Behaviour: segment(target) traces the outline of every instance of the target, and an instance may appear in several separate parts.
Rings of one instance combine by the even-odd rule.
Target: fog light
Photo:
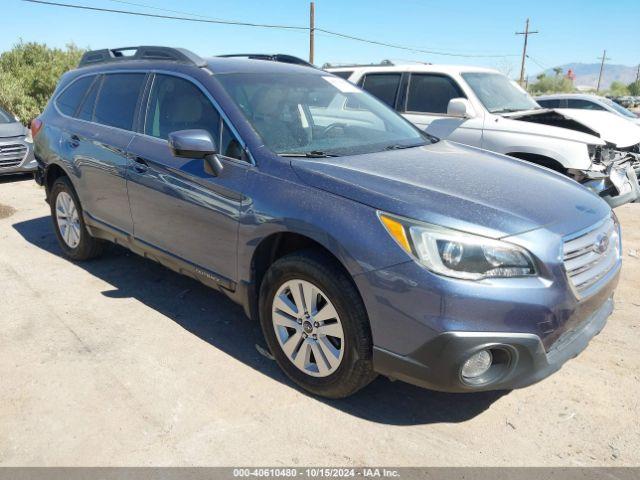
[[[492,364],[493,359],[490,350],[483,350],[476,353],[464,362],[461,371],[462,376],[467,379],[475,379],[481,376],[488,371]]]

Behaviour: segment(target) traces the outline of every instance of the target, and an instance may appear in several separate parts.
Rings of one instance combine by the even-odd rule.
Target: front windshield
[[[7,112],[1,108],[0,109],[0,124],[15,123],[16,121],[14,117]]]
[[[473,73],[462,73],[462,76],[470,86],[481,102],[490,113],[505,113],[526,110],[539,109],[540,107],[531,96],[502,74],[477,72]]]
[[[620,105],[609,98],[604,97],[599,100],[606,104],[620,114],[629,118],[634,118],[632,119],[638,118],[636,114],[625,108]]]
[[[216,76],[271,151],[281,155],[322,156],[364,154],[396,148],[406,148],[432,142],[430,138],[378,100],[346,81],[332,75],[300,74],[229,73]]]

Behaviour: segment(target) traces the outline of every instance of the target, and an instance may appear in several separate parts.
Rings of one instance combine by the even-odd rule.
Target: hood
[[[0,123],[0,138],[13,137],[22,136],[26,135],[26,128],[19,122],[12,123]]]
[[[556,111],[569,118],[578,122],[599,133],[600,137],[604,140],[615,145],[620,148],[625,148],[640,143],[640,127],[611,112],[590,110],[570,109],[556,109]]]
[[[574,121],[564,117],[552,110],[546,109],[538,109],[501,114],[499,115],[497,120],[491,124],[490,129],[510,132],[521,133],[566,141],[578,142],[583,144],[598,145],[604,146],[605,142],[601,139],[596,132],[582,125],[579,125]]]
[[[516,159],[445,141],[428,146],[363,155],[321,159],[293,159],[290,164],[301,180],[309,185],[359,202],[380,210],[435,224],[495,238],[508,236],[543,227],[563,235],[586,228],[607,215],[610,210],[606,203],[582,186],[558,173]]]
[[[503,115],[507,118],[551,126],[582,133],[595,136],[620,148],[625,148],[640,143],[640,127],[617,115],[604,111],[573,109],[542,109],[517,112]]]

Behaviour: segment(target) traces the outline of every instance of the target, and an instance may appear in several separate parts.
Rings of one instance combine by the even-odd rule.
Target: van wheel
[[[50,203],[52,219],[58,242],[65,256],[74,260],[88,260],[102,254],[104,247],[104,241],[95,238],[90,235],[85,225],[79,200],[68,177],[59,177],[54,181],[50,194]]]
[[[376,376],[372,367],[372,339],[367,315],[360,296],[349,278],[332,260],[314,251],[307,251],[288,255],[274,262],[266,274],[260,289],[260,321],[267,344],[279,366],[291,380],[312,393],[329,398],[342,398],[351,395],[371,382]]]

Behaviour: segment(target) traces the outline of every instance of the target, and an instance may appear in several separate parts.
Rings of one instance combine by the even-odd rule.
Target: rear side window
[[[450,77],[443,75],[421,74],[412,74],[409,84],[409,88],[407,98],[406,110],[412,112],[446,114],[449,102],[452,98],[464,98],[466,97],[457,84]]]
[[[568,99],[568,108],[573,109],[577,109],[600,110],[606,110],[605,108],[596,103],[587,100],[579,99]]]
[[[79,112],[78,110],[77,118],[88,121],[91,121],[93,118],[93,114],[95,106],[95,103],[100,86],[101,82],[101,79],[97,79],[91,86],[82,103]]]
[[[401,78],[401,74],[397,73],[390,73],[386,74],[369,74],[364,77],[363,86],[364,89],[385,103],[393,108],[395,107],[395,101]]]
[[[208,131],[217,144],[219,138],[220,126],[220,117],[210,101],[199,88],[189,81],[181,78],[168,75],[156,75],[153,84],[149,100],[145,122],[144,133],[157,138],[167,139],[170,132],[188,129],[203,129]]]
[[[560,99],[546,99],[544,100],[536,100],[539,105],[545,108],[559,108],[561,107],[560,103],[561,103]]]
[[[133,127],[134,116],[140,92],[145,78],[145,74],[130,74],[113,74],[105,75],[102,82],[102,86],[98,95],[93,118],[95,122],[105,125],[119,128],[130,131]]]
[[[86,76],[88,77],[83,77],[71,83],[56,99],[56,104],[59,110],[64,114],[68,116],[74,116],[88,89],[92,83],[95,77],[93,76]]]

